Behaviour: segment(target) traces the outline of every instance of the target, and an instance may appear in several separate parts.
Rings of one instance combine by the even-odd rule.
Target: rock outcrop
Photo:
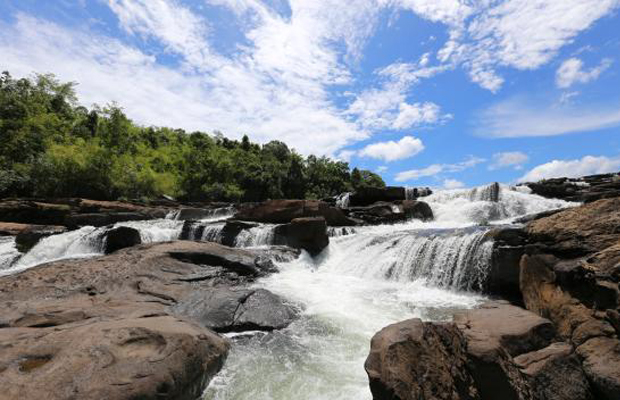
[[[325,202],[312,200],[271,200],[259,204],[253,207],[248,207],[241,210],[232,217],[237,220],[267,223],[281,224],[288,223],[297,218],[319,217],[323,217],[329,226],[351,226],[356,225],[356,222],[346,217],[340,209],[331,206]]]
[[[285,245],[297,249],[303,249],[307,251],[313,256],[319,254],[323,249],[329,245],[329,238],[327,234],[327,226],[324,217],[311,217],[309,218],[298,218],[294,219],[288,224],[280,225],[275,228],[275,244]]]
[[[134,228],[122,226],[108,230],[103,234],[104,248],[104,254],[109,254],[121,249],[134,246],[142,243],[140,232]]]
[[[464,337],[454,324],[425,323],[418,319],[411,319],[385,327],[372,338],[370,353],[364,365],[369,378],[371,392],[375,400],[456,400],[480,400],[479,395],[468,367],[469,362],[466,350],[467,344]]]
[[[580,178],[554,178],[532,183],[524,184],[531,189],[533,193],[544,197],[561,199],[569,201],[582,202],[590,202],[602,199],[620,197],[620,173],[613,173],[588,176]]]
[[[69,398],[92,399],[106,398],[123,399],[150,398],[189,399],[199,396],[209,379],[222,365],[229,347],[227,341],[210,330],[276,329],[286,326],[296,315],[296,309],[268,291],[247,288],[246,284],[275,270],[273,263],[262,254],[209,243],[181,241],[130,247],[95,259],[61,261],[40,266],[0,279],[0,385],[3,389],[0,398]],[[205,311],[202,315],[228,315],[233,323],[226,327],[213,318],[200,318],[190,313],[188,309]],[[216,293],[242,294],[238,301],[217,303],[211,300]],[[236,311],[231,314],[228,308],[232,303]],[[202,307],[188,307],[191,303]]]
[[[428,204],[422,201],[406,200],[394,202],[377,202],[369,206],[357,207],[349,207],[344,211],[353,219],[363,221],[363,223],[372,225],[383,224],[387,224],[399,222],[403,222],[409,219],[417,219],[425,221],[432,220],[433,216],[432,210]]]
[[[124,221],[139,220],[146,220],[165,217],[170,210],[166,208],[145,206],[117,201],[100,201],[81,199],[70,199],[66,200],[39,200],[8,200],[0,201],[0,221],[30,224],[51,225],[58,225],[67,227],[71,229],[87,225],[100,227]]]
[[[436,399],[523,400],[594,400],[593,390],[580,363],[580,355],[570,343],[556,342],[555,329],[550,321],[531,312],[504,302],[489,302],[477,309],[456,313],[453,323],[425,323],[417,319],[405,321],[388,326],[375,335],[371,343],[371,350],[365,365],[374,399],[404,399],[427,400]],[[608,373],[613,370],[613,366],[607,369]]]

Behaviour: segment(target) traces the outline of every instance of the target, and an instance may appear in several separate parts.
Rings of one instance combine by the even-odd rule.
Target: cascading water
[[[274,244],[275,232],[275,225],[262,225],[246,230],[244,230],[239,234],[235,240],[235,247],[252,247],[270,245]]]
[[[15,244],[15,239],[12,237],[0,237],[0,272],[10,267],[20,256]]]
[[[44,263],[71,258],[82,258],[98,256],[103,254],[105,244],[103,235],[107,230],[122,226],[132,227],[139,231],[143,243],[148,243],[175,240],[179,238],[183,222],[172,219],[157,219],[159,220],[119,222],[110,228],[106,227],[98,228],[87,226],[73,231],[44,238],[35,245],[30,251],[19,258],[13,258],[12,262],[6,264],[4,268],[0,265],[0,275],[15,273]],[[5,257],[2,256],[4,246],[0,243],[0,264]]]
[[[550,200],[527,193],[524,189],[496,185],[472,189],[441,191],[424,198],[433,210],[436,219],[431,222],[412,221],[396,225],[355,228],[355,232],[332,230],[330,246],[314,260],[306,254],[290,263],[279,263],[280,272],[260,281],[256,285],[264,287],[300,305],[303,310],[301,318],[282,331],[237,336],[225,366],[206,390],[203,399],[216,400],[249,399],[371,399],[367,377],[363,367],[372,335],[388,324],[414,317],[435,321],[450,320],[454,310],[473,308],[486,299],[476,292],[484,282],[491,258],[492,242],[485,237],[490,224],[504,224],[517,217],[532,213],[574,205],[563,201]]]

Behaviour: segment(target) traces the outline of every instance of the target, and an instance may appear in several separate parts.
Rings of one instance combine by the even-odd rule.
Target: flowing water
[[[216,400],[341,399],[371,399],[363,364],[369,352],[370,338],[388,324],[410,318],[437,321],[451,320],[454,311],[476,307],[486,299],[477,292],[484,282],[490,262],[492,243],[484,238],[491,224],[507,224],[513,218],[546,210],[574,205],[563,201],[549,200],[529,194],[525,189],[491,185],[471,190],[454,190],[438,192],[425,198],[435,213],[434,222],[412,221],[396,225],[330,230],[331,244],[318,258],[312,259],[306,254],[293,262],[279,264],[281,272],[260,281],[256,284],[282,296],[301,308],[301,317],[284,330],[271,333],[231,334],[234,345],[224,368],[215,378],[204,393],[204,399]]]
[[[440,191],[425,197],[436,218],[431,223],[415,220],[393,225],[329,229],[330,246],[314,260],[306,254],[291,262],[278,263],[281,272],[261,280],[255,284],[282,296],[300,309],[300,318],[284,330],[268,333],[254,332],[230,335],[234,343],[224,368],[213,380],[204,394],[204,399],[216,400],[253,399],[309,399],[371,399],[367,378],[363,367],[372,335],[388,324],[409,318],[437,321],[450,320],[454,311],[475,307],[486,299],[478,292],[485,280],[491,258],[492,244],[485,236],[492,225],[509,224],[513,218],[548,210],[576,205],[559,200],[550,200],[531,194],[528,189],[495,184],[479,188]],[[0,238],[0,275],[16,272],[52,260],[100,255],[104,246],[102,235],[107,228],[84,227],[78,230],[45,238],[21,258],[12,238]],[[115,226],[130,226],[138,229],[144,242],[175,240],[179,237],[183,224],[173,212],[167,219],[119,223]],[[219,242],[225,222],[229,212],[215,212],[193,227],[190,235],[192,239]],[[239,247],[265,246],[273,243],[275,225],[261,225],[244,231],[237,237],[235,245]],[[347,194],[339,199],[339,205],[346,206],[349,198]]]

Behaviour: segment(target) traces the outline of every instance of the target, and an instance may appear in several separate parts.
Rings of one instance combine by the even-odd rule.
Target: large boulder
[[[136,229],[130,227],[122,226],[108,230],[103,234],[102,239],[104,243],[104,254],[109,254],[121,249],[134,246],[142,243],[140,232]]]
[[[617,338],[603,337],[596,337],[589,340],[577,348],[577,352],[583,360],[583,366],[585,373],[591,382],[597,396],[596,399],[604,399],[609,400],[616,399],[620,399],[620,342]]]
[[[468,368],[467,344],[464,337],[454,324],[445,324],[425,323],[418,319],[411,319],[385,327],[372,338],[370,353],[365,363],[365,368],[368,375],[373,399],[380,400],[478,400],[480,397]]]
[[[380,224],[386,224],[399,222],[403,222],[409,219],[419,219],[424,221],[433,220],[433,211],[428,204],[421,201],[405,200],[396,202],[377,202],[371,205],[356,207],[349,207],[347,210],[348,215],[354,219],[363,221],[364,223],[373,225]]]
[[[276,270],[273,263],[261,254],[210,243],[179,241],[175,242],[133,246],[99,258],[58,261],[0,278],[0,365],[0,383],[7,398],[66,398],[97,399],[104,398],[125,399],[148,398],[191,399],[199,397],[212,376],[220,369],[228,351],[227,340],[214,333],[211,325],[187,312],[180,306],[198,300],[213,313],[218,313],[217,304],[209,301],[212,293],[223,291],[246,291],[234,314],[234,330],[253,329],[275,329],[286,326],[294,317],[278,297],[266,291],[248,288],[256,279]],[[220,313],[226,312],[228,305],[224,302]]]
[[[146,220],[165,217],[170,210],[168,208],[150,207],[130,203],[114,201],[100,201],[81,199],[67,199],[65,200],[8,200],[0,201],[0,221],[44,225],[61,225],[72,229],[87,225],[96,226],[105,226],[124,221],[137,220]]]
[[[520,288],[520,262],[521,258],[525,252],[525,247],[528,241],[526,232],[522,229],[518,228],[509,227],[507,228],[499,228],[488,231],[486,240],[493,240],[493,248],[490,265],[484,285],[484,291],[487,293],[500,296],[518,303],[522,302],[522,298]]]
[[[455,322],[464,335],[467,341],[467,352],[472,362],[471,374],[474,378],[482,399],[514,399],[524,400],[530,398],[529,386],[525,378],[511,359],[516,356],[543,348],[549,345],[555,337],[555,330],[551,322],[531,312],[504,302],[495,301],[483,304],[480,308],[457,313],[454,317]]]
[[[377,202],[388,202],[404,200],[406,199],[406,191],[404,187],[387,186],[382,188],[374,187],[364,187],[357,190],[349,196],[349,206],[353,207],[360,206],[367,206]]]
[[[226,340],[207,330],[166,315],[159,316],[137,315],[134,319],[130,317],[100,321],[82,321],[76,324],[66,324],[50,328],[10,328],[0,329],[0,345],[3,349],[0,358],[0,384],[3,389],[0,398],[9,399],[139,399],[188,399],[199,398],[206,384],[223,365],[229,346]]]
[[[250,330],[258,330],[269,331],[286,327],[295,320],[298,314],[296,309],[287,303],[280,297],[264,289],[248,290],[249,289],[233,290],[226,288],[220,288],[203,293],[198,292],[174,307],[176,311],[188,316],[202,325],[210,328],[218,332],[234,332]]]
[[[520,355],[514,360],[530,383],[533,398],[539,400],[593,400],[591,388],[582,368],[578,357],[570,344],[563,342],[557,342],[539,350]]]
[[[280,225],[275,228],[275,244],[287,245],[293,248],[306,250],[313,256],[319,254],[323,249],[329,245],[329,238],[327,234],[327,226],[324,217],[312,217],[308,218],[298,218],[294,219],[288,224]]]
[[[346,217],[340,209],[331,206],[324,202],[312,200],[271,200],[259,204],[253,207],[249,207],[242,209],[234,215],[234,219],[238,220],[279,224],[288,223],[297,218],[318,217],[323,217],[329,226],[354,226],[356,222]]]

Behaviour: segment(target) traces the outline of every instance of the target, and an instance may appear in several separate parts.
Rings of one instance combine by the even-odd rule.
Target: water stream
[[[363,365],[369,351],[370,337],[388,324],[410,318],[434,321],[450,320],[454,311],[472,308],[486,300],[478,292],[486,276],[490,262],[492,243],[484,238],[491,225],[509,223],[513,218],[550,209],[572,206],[568,203],[535,196],[520,188],[498,186],[439,192],[424,198],[435,212],[434,222],[410,221],[402,224],[371,227],[358,227],[353,230],[333,230],[330,245],[318,258],[312,259],[306,254],[293,262],[279,264],[280,272],[256,283],[290,300],[302,309],[301,318],[285,329],[277,332],[231,335],[234,345],[224,368],[211,383],[203,397],[210,400],[273,400],[298,399],[302,400],[371,399],[367,378]]]
[[[450,320],[453,311],[475,307],[486,299],[478,292],[486,277],[491,257],[492,243],[484,236],[493,225],[508,224],[516,217],[552,209],[575,205],[559,200],[549,200],[532,194],[525,188],[515,188],[503,185],[491,185],[480,188],[439,191],[425,197],[436,217],[431,223],[415,220],[393,225],[329,229],[330,246],[314,260],[305,253],[295,261],[279,263],[280,272],[255,283],[282,296],[300,308],[302,317],[285,329],[270,333],[254,332],[230,335],[234,343],[224,368],[209,385],[203,397],[210,400],[371,399],[367,378],[363,367],[372,335],[388,324],[414,317],[433,321]],[[103,249],[102,234],[106,228],[84,227],[78,230],[45,238],[20,259],[13,239],[0,237],[0,275],[12,273],[52,260],[100,255]],[[117,223],[139,229],[143,242],[176,240],[184,224],[172,213],[169,218],[151,221]],[[274,225],[261,225],[242,232],[234,244],[239,247],[269,246],[273,241]],[[217,242],[221,240],[224,214],[215,213],[189,232],[193,239]],[[345,206],[349,196],[342,196],[338,204]]]

